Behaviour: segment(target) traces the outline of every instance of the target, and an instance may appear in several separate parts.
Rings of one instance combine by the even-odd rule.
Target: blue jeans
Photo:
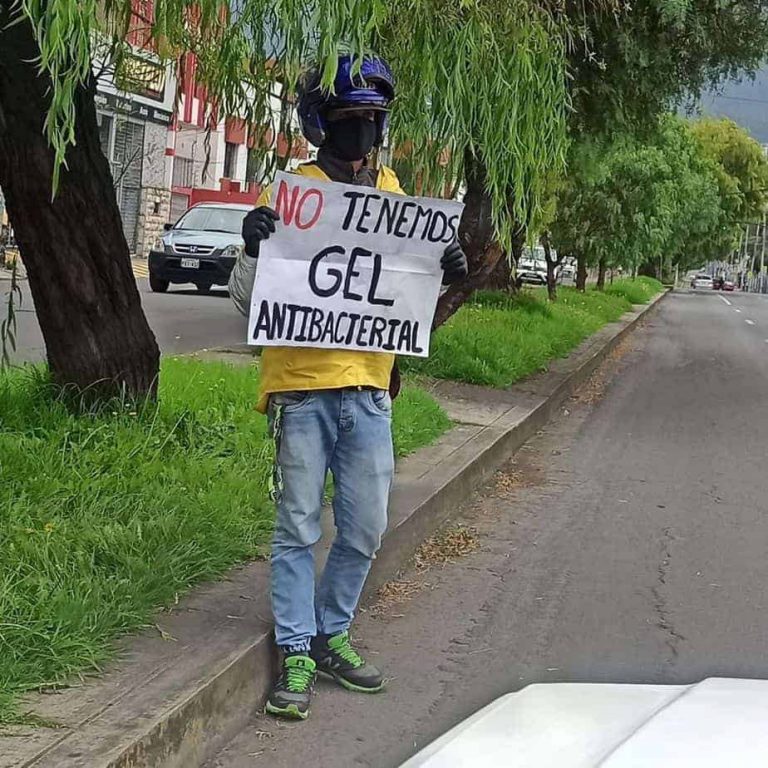
[[[341,389],[279,393],[271,395],[268,414],[276,444],[275,489],[277,511],[272,550],[272,604],[278,645],[295,650],[308,650],[311,638],[318,633],[332,635],[348,629],[387,522],[387,504],[394,471],[394,462],[391,432],[391,401],[388,392],[375,390]],[[321,535],[321,511],[328,469],[334,478],[333,512],[337,532],[323,574],[316,589],[313,547]]]

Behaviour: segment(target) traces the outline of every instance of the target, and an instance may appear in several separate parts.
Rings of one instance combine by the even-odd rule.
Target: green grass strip
[[[433,335],[429,359],[405,358],[402,367],[411,372],[438,378],[503,388],[546,368],[553,359],[565,356],[586,338],[607,323],[617,320],[635,304],[646,303],[661,290],[661,284],[649,278],[617,280],[602,292],[591,289],[584,294],[569,287],[559,287],[557,302],[549,303],[544,289],[525,290],[516,296],[498,292],[479,292]]]
[[[257,368],[166,357],[162,364],[159,406],[139,408],[120,403],[78,416],[53,398],[44,371],[37,367],[0,372],[0,724],[17,718],[16,698],[21,691],[63,683],[73,674],[96,671],[109,656],[114,637],[145,625],[155,608],[169,603],[196,583],[214,578],[236,563],[266,554],[274,514],[266,492],[271,450],[264,417],[254,411],[258,386]],[[407,386],[395,405],[393,427],[397,454],[402,456],[434,440],[451,425],[446,415],[426,392]]]

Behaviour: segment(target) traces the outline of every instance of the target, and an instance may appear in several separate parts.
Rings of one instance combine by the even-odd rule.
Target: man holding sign
[[[348,56],[340,58],[332,93],[321,90],[319,72],[312,72],[302,83],[298,107],[303,133],[319,150],[317,162],[301,166],[295,174],[280,174],[243,223],[246,254],[237,264],[229,284],[236,306],[249,316],[248,342],[263,346],[260,410],[267,412],[276,447],[274,482],[277,513],[272,550],[272,604],[282,661],[281,674],[267,702],[268,713],[306,719],[316,670],[328,674],[349,690],[377,693],[383,686],[382,675],[352,647],[348,632],[366,578],[386,526],[388,498],[394,471],[389,390],[395,354],[427,355],[429,334],[440,285],[462,280],[467,274],[466,259],[456,239],[461,203],[405,197],[393,170],[373,167],[366,158],[382,142],[395,87],[388,64],[373,56],[356,63]],[[334,477],[333,509],[337,533],[319,584],[315,584],[313,546],[321,536],[320,517],[328,469]]]

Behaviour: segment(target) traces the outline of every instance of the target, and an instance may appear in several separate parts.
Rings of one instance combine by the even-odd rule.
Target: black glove
[[[248,256],[257,257],[259,252],[259,245],[261,241],[268,239],[271,234],[275,232],[275,223],[279,218],[278,214],[268,206],[262,206],[249,212],[243,220],[242,231],[242,236],[245,243],[245,251]]]
[[[468,275],[468,266],[467,259],[458,241],[454,240],[445,250],[441,259],[441,265],[444,273],[442,283],[447,286],[463,280]]]

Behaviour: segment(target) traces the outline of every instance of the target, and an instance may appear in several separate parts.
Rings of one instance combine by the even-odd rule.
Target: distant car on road
[[[252,206],[245,204],[221,203],[201,203],[188,209],[174,225],[166,225],[166,232],[155,242],[148,256],[150,289],[155,292],[165,292],[171,283],[179,284],[193,283],[201,293],[208,292],[213,285],[227,285],[231,271],[244,246],[241,235],[242,221]]]
[[[453,728],[405,763],[401,768],[570,768],[721,768],[725,766],[756,768],[768,765],[768,680],[710,678],[694,685],[648,685],[569,683],[536,684],[499,698]]]
[[[714,287],[713,279],[710,275],[699,274],[694,277],[690,286],[695,289],[707,289],[712,290]]]
[[[727,280],[724,275],[720,275],[713,278],[713,290],[733,291],[735,288],[735,284],[731,281]]]

